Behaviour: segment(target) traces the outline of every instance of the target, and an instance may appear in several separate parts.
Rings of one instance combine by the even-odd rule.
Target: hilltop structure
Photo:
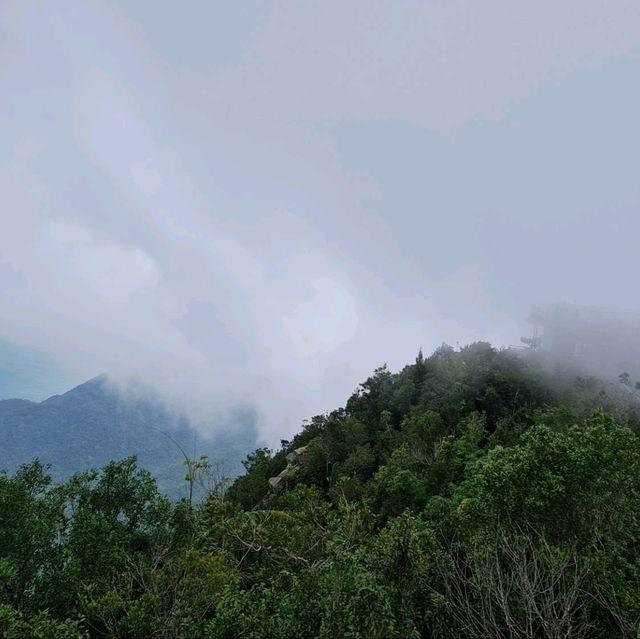
[[[556,361],[577,364],[587,372],[605,377],[617,377],[624,372],[640,378],[640,312],[595,306],[585,306],[562,303],[533,306],[529,320],[534,327],[533,338],[521,338],[524,343],[534,350],[542,351]]]

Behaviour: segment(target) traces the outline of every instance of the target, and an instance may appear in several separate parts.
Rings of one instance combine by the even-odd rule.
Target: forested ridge
[[[488,638],[637,637],[640,615],[640,403],[628,374],[615,384],[548,367],[532,353],[526,357],[478,343],[458,350],[445,346],[396,373],[378,368],[339,409],[306,422],[299,433],[275,452],[260,448],[245,459],[246,473],[231,483],[216,474],[205,458],[189,461],[186,482],[208,486],[206,499],[173,502],[159,493],[154,478],[131,458],[112,462],[100,470],[77,474],[63,484],[54,484],[37,459],[13,474],[0,474],[0,627],[3,637],[69,639],[84,637],[219,639],[484,637]]]

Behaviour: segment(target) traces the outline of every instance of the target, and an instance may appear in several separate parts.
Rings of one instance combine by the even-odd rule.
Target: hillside
[[[312,485],[329,494],[359,498],[368,494],[377,471],[405,451],[430,468],[437,459],[442,444],[461,436],[468,420],[481,420],[483,436],[479,442],[484,450],[500,445],[510,445],[538,421],[559,420],[566,423],[589,416],[593,410],[604,409],[619,422],[640,432],[640,403],[631,379],[626,376],[624,384],[585,376],[571,361],[562,363],[543,352],[496,350],[481,342],[457,351],[445,345],[426,358],[420,354],[415,363],[395,374],[381,367],[347,401],[345,407],[314,418],[276,454],[261,448],[251,461],[249,474],[237,480],[231,492],[247,509],[274,495],[267,480],[287,470],[287,455],[305,446],[304,459],[278,485],[278,491],[294,489],[299,484]],[[431,486],[430,491],[438,492],[437,486]]]
[[[110,461],[136,455],[141,466],[154,473],[161,488],[174,496],[184,495],[186,490],[184,460],[178,445],[194,458],[206,453],[212,462],[224,462],[224,472],[235,476],[241,469],[240,461],[255,444],[252,414],[239,411],[234,420],[217,436],[211,439],[204,438],[193,430],[186,419],[177,417],[165,410],[160,402],[151,397],[131,396],[125,397],[113,390],[104,377],[97,377],[61,395],[52,397],[40,403],[16,399],[0,401],[0,468],[11,471],[35,457],[50,466],[54,479],[63,480],[75,473],[102,466]]]
[[[46,636],[61,639],[88,637],[246,639],[385,638],[628,638],[640,629],[640,411],[630,380],[614,384],[546,368],[532,356],[519,356],[478,343],[457,351],[446,346],[395,373],[379,367],[339,409],[313,418],[277,452],[259,448],[245,459],[246,472],[227,490],[214,490],[198,505],[170,503],[157,493],[153,478],[130,461],[109,464],[99,474],[81,475],[61,486],[53,486],[36,463],[0,480],[0,564],[4,607],[0,606],[0,628],[7,637]]]

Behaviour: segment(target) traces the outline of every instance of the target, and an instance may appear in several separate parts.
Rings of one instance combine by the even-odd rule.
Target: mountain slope
[[[31,464],[12,476],[0,477],[0,636],[64,639],[175,637],[277,639],[406,638],[473,639],[480,637],[591,638],[626,639],[637,636],[640,625],[640,407],[629,385],[576,376],[575,371],[549,369],[535,352],[516,354],[479,343],[457,350],[444,346],[395,373],[379,367],[336,411],[314,417],[277,452],[257,448],[244,462],[246,472],[227,490],[212,491],[197,505],[184,500],[171,504],[157,493],[154,479],[128,460],[107,464],[98,475],[56,486],[43,477],[40,465]],[[21,414],[25,403],[13,402],[6,409]]]
[[[151,397],[123,396],[111,388],[104,377],[97,377],[61,395],[52,397],[40,403],[17,399],[0,401],[0,468],[12,471],[35,456],[50,466],[55,479],[64,479],[76,472],[102,466],[111,460],[136,455],[141,466],[147,468],[157,476],[161,488],[175,497],[185,493],[183,457],[180,446],[191,456],[207,454],[212,462],[224,462],[223,472],[232,476],[239,472],[241,458],[256,444],[253,417],[248,411],[238,413],[222,434],[208,440],[198,435],[185,418],[176,417],[163,408],[162,404]]]

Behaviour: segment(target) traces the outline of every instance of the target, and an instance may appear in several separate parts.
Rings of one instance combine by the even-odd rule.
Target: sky
[[[143,379],[169,402],[192,409],[206,428],[216,430],[216,414],[242,403],[257,407],[262,436],[269,442],[297,431],[302,419],[338,407],[374,368],[386,362],[394,370],[445,342],[455,346],[485,339],[500,347],[520,342],[531,304],[561,301],[638,308],[640,217],[640,4],[635,0],[444,1],[200,2],[189,3],[2,0],[0,14],[0,395],[40,399],[105,371],[125,389],[130,379]]]

